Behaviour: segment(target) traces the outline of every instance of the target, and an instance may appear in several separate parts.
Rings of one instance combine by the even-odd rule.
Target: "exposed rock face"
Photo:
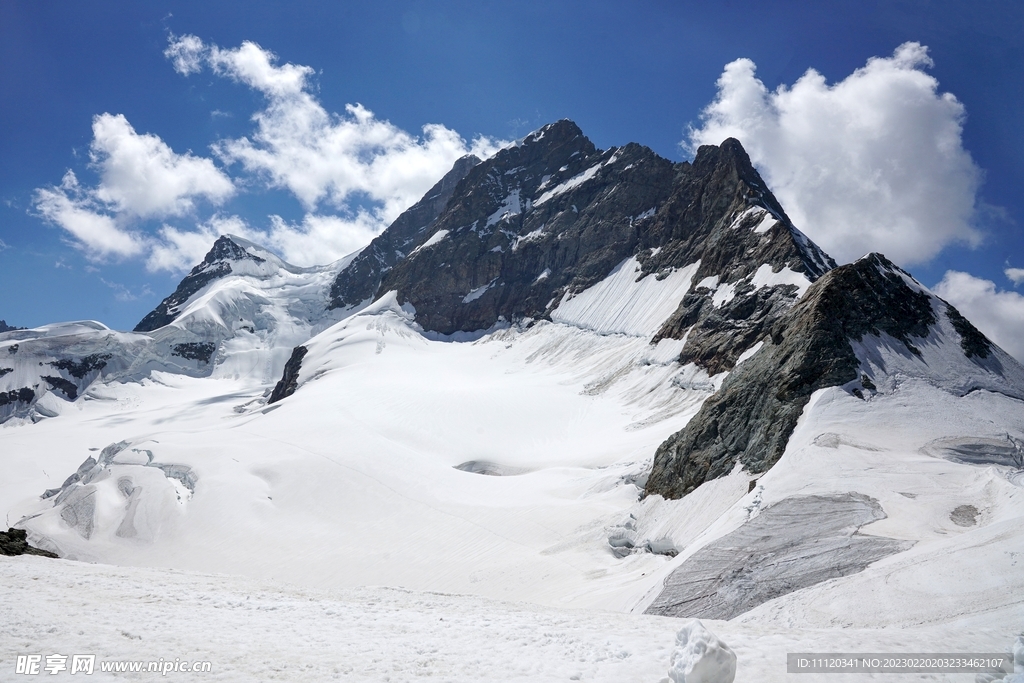
[[[331,287],[329,309],[354,306],[373,298],[379,289],[382,278],[398,261],[408,255],[422,240],[422,235],[429,230],[432,224],[451,199],[457,185],[481,160],[471,154],[459,159],[445,176],[427,192],[421,200],[401,214],[387,230],[372,241],[333,282]]]
[[[700,149],[694,162],[674,164],[638,144],[598,151],[573,122],[565,120],[546,126],[470,170],[455,187],[443,211],[424,229],[409,231],[410,220],[390,227],[335,281],[333,306],[351,305],[396,289],[400,303],[412,303],[420,326],[443,334],[486,329],[503,320],[547,318],[566,299],[599,282],[631,256],[642,266],[638,277],[661,279],[677,269],[701,262],[693,282],[712,277],[736,294],[717,298],[711,286],[691,293],[655,338],[681,338],[689,329],[693,360],[715,372],[728,368],[796,298],[799,286],[770,282],[772,274],[807,285],[835,264],[795,230],[735,139]],[[378,274],[382,274],[376,291],[356,287],[353,283]]]
[[[24,329],[26,328],[22,328],[8,325],[5,320],[0,319],[0,334],[10,331],[15,331]]]
[[[659,447],[645,492],[679,499],[707,480],[727,474],[739,460],[750,473],[764,472],[778,461],[811,394],[818,389],[842,385],[858,379],[859,362],[849,342],[884,332],[903,343],[909,353],[919,354],[912,340],[927,336],[936,319],[930,296],[909,286],[905,273],[879,254],[872,254],[854,263],[836,268],[822,276],[798,303],[771,325],[761,350],[727,378],[720,391],[706,401],[691,422]]]
[[[297,388],[298,384],[298,377],[301,367],[301,363],[308,350],[305,346],[299,345],[294,348],[290,357],[285,366],[281,380],[277,383],[268,401],[271,404],[281,400],[293,394]]]
[[[42,379],[48,384],[51,389],[59,391],[63,393],[67,400],[74,401],[78,395],[78,386],[73,382],[58,376],[44,376]]]
[[[77,360],[72,358],[59,360],[48,363],[51,366],[61,370],[64,370],[77,379],[83,379],[89,372],[101,370],[106,366],[111,357],[111,354],[91,354]]]
[[[0,532],[0,555],[10,556],[14,556],[26,554],[54,558],[59,557],[51,552],[33,547],[28,544],[26,531],[22,529],[9,528],[8,532]]]
[[[987,358],[991,351],[991,342],[952,306],[947,304],[947,316],[953,326],[961,337],[961,347],[968,358],[976,357]]]
[[[209,362],[215,350],[216,346],[213,342],[186,342],[172,345],[172,354],[186,359],[195,360],[205,363]]]
[[[35,393],[31,388],[26,387],[15,390],[12,390],[4,392],[0,392],[0,406],[3,406],[20,402],[26,404],[31,403],[35,398]]]
[[[193,295],[213,280],[226,276],[232,272],[230,261],[247,260],[262,263],[264,259],[248,252],[227,236],[221,236],[216,241],[201,263],[194,267],[180,283],[174,292],[163,300],[157,307],[143,318],[134,329],[135,332],[150,332],[173,322],[181,306]]]

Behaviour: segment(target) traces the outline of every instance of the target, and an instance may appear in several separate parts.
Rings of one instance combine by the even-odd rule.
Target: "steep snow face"
[[[675,310],[690,287],[693,276],[699,267],[700,262],[671,272],[665,277],[656,277],[654,273],[644,274],[635,256],[622,261],[602,282],[574,296],[567,294],[550,315],[553,321],[588,329],[603,334],[622,334],[650,339]]]

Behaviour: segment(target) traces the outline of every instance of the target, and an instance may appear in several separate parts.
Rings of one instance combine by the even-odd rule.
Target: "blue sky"
[[[1009,350],[1024,324],[1024,220],[1024,139],[1020,125],[1024,111],[1024,10],[1016,2],[462,2],[290,3],[150,2],[43,3],[14,0],[0,4],[0,316],[22,327],[86,317],[128,330],[171,290],[211,236],[226,229],[268,239],[272,247],[305,265],[337,256],[381,228],[460,152],[486,151],[555,119],[571,117],[600,148],[636,141],[675,161],[690,158],[693,143],[737,133],[798,224],[843,262],[873,248],[886,252],[956,305]],[[305,133],[330,140],[322,147],[284,132],[299,115],[324,117]],[[157,169],[142,188],[139,168]],[[287,86],[267,78],[292,74]]]

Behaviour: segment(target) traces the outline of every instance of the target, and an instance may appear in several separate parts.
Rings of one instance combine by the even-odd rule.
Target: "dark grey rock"
[[[812,393],[817,389],[843,385],[859,378],[859,363],[849,342],[885,332],[903,343],[908,353],[919,353],[911,340],[927,336],[936,319],[929,296],[908,286],[897,267],[880,255],[873,254],[854,263],[831,270],[814,283],[800,301],[774,322],[766,334],[764,347],[725,379],[720,391],[708,399],[684,429],[670,437],[658,448],[645,493],[680,499],[703,482],[729,473],[738,460],[751,473],[765,472],[782,456],[789,438]]]
[[[0,407],[18,402],[29,404],[35,400],[35,393],[32,388],[25,387],[16,390],[12,390],[5,392],[0,392]]]
[[[331,287],[329,309],[342,308],[357,305],[373,298],[378,291],[382,278],[397,262],[404,258],[421,242],[435,220],[449,202],[458,184],[480,160],[471,154],[458,159],[453,167],[421,200],[401,214],[386,231],[374,239],[336,278]]]
[[[0,319],[0,334],[11,331],[14,331],[26,329],[27,328],[12,326],[7,324],[5,320]]]
[[[41,379],[45,381],[52,389],[61,392],[67,400],[75,400],[78,395],[78,386],[74,383],[62,377],[54,376],[43,376]]]
[[[976,356],[983,359],[988,357],[991,351],[991,342],[953,306],[947,303],[947,316],[954,328],[961,337],[961,347],[967,357],[971,358]]]
[[[409,231],[410,220],[390,227],[338,277],[332,306],[353,305],[395,289],[400,302],[414,305],[417,322],[427,330],[447,334],[485,330],[502,321],[546,318],[564,295],[578,293],[604,279],[620,262],[634,255],[642,265],[641,277],[664,277],[670,270],[702,261],[697,279],[713,273],[729,284],[748,278],[763,264],[794,269],[812,281],[835,264],[795,230],[735,139],[700,149],[693,163],[674,164],[636,143],[604,151],[596,149],[573,122],[565,120],[546,126],[467,171],[436,219],[417,231]],[[778,287],[756,290],[748,283],[734,302],[720,310],[706,305],[711,293],[690,297],[654,340],[666,337],[679,338],[689,330],[694,362],[727,369],[796,298],[795,288]],[[763,208],[781,221],[766,234],[754,233],[758,217],[737,220],[749,207]],[[375,290],[354,285],[376,277],[382,275]]]
[[[52,367],[66,371],[72,376],[78,379],[84,378],[89,372],[101,370],[105,367],[112,356],[109,354],[91,354],[78,360],[72,359],[65,359],[49,362]]]
[[[281,380],[276,384],[268,401],[269,405],[292,395],[296,391],[298,384],[298,377],[301,367],[301,363],[308,350],[305,346],[301,345],[294,347],[291,355],[285,366]]]
[[[13,372],[13,368],[4,368],[0,367],[0,377],[2,377],[12,372]]]
[[[172,355],[205,363],[209,362],[217,346],[212,342],[186,342],[172,345]]]
[[[0,531],[0,555],[9,556],[14,556],[26,554],[54,558],[59,558],[56,554],[48,551],[33,547],[28,543],[26,530],[21,529],[10,528],[5,532]]]
[[[887,517],[877,501],[861,494],[849,493],[824,496],[801,496],[788,498],[766,509],[736,530],[700,549],[667,577],[663,590],[647,610],[648,614],[694,618],[731,619],[775,598],[825,581],[859,572],[875,561],[913,546],[913,542],[859,534],[858,529],[864,525]]]
[[[976,525],[977,519],[981,513],[974,505],[960,505],[953,510],[950,514],[950,518],[957,526],[968,527]]]

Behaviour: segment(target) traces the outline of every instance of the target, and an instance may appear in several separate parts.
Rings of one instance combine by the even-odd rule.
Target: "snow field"
[[[0,600],[0,675],[13,677],[14,661],[18,654],[93,653],[100,660],[211,660],[213,671],[202,678],[214,681],[445,681],[473,683],[483,680],[667,683],[671,657],[683,620],[587,610],[569,610],[469,596],[376,587],[318,590],[236,576],[201,574],[178,570],[107,566],[31,557],[0,558],[0,580],[6,588]],[[736,681],[771,683],[795,680],[786,674],[786,652],[850,652],[1007,651],[1013,640],[993,634],[993,629],[968,621],[936,626],[869,630],[797,628],[705,620],[704,625],[737,655]],[[828,676],[838,683],[935,681],[962,683],[972,678],[966,674],[928,675],[859,674]],[[94,681],[150,680],[153,674],[100,674],[97,666]],[[66,672],[46,679],[77,680]]]

